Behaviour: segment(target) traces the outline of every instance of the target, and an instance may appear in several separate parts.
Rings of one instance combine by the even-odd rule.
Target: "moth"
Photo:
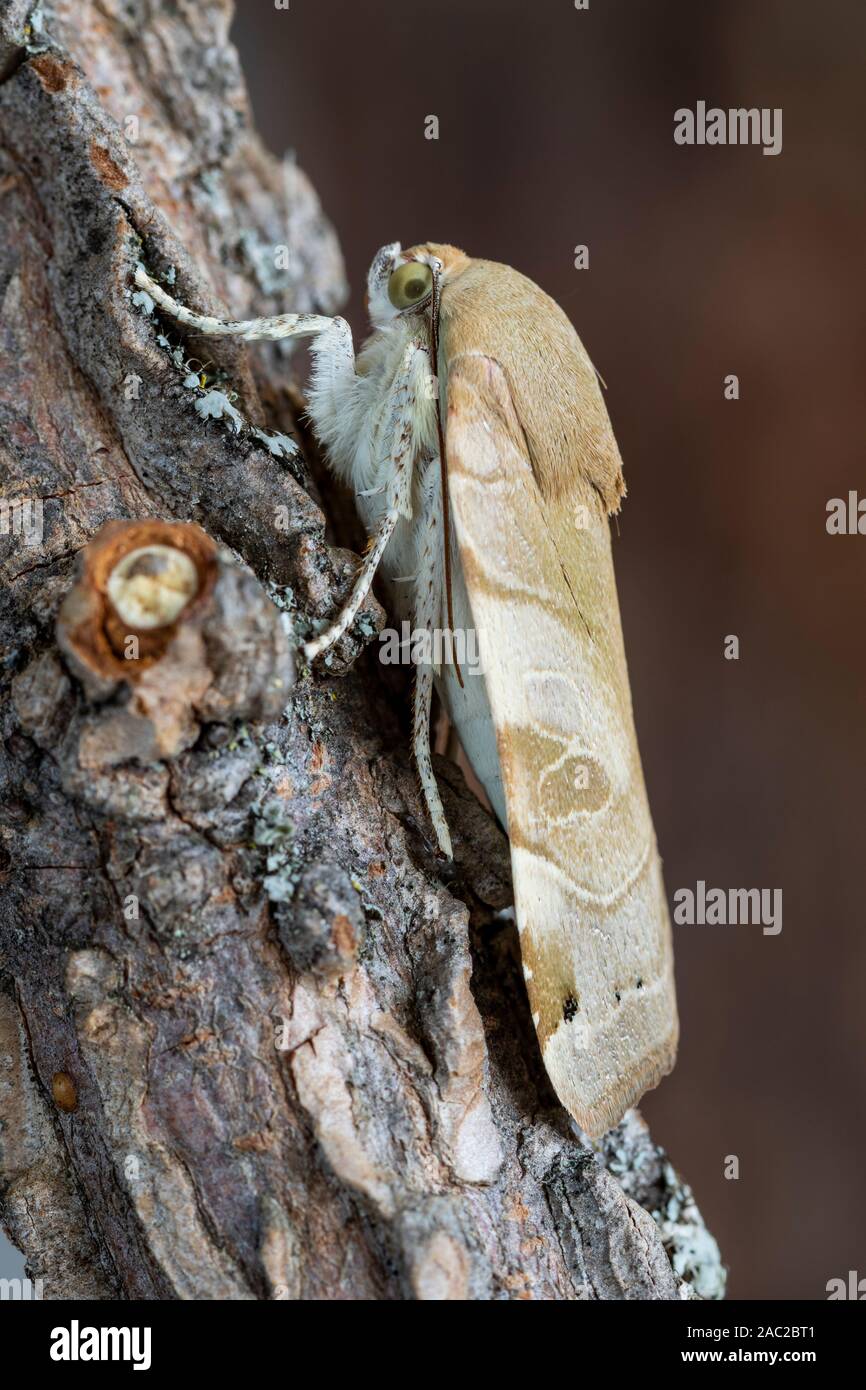
[[[378,570],[395,614],[417,632],[475,632],[482,673],[462,671],[458,660],[418,664],[414,691],[413,750],[426,803],[441,852],[451,856],[451,840],[431,763],[430,722],[433,685],[510,843],[516,916],[528,997],[547,1072],[561,1101],[584,1132],[598,1138],[673,1067],[678,1037],[670,921],[636,738],[607,519],[625,495],[621,460],[592,363],[564,312],[534,283],[508,266],[470,257],[453,246],[427,243],[404,250],[395,242],[378,251],[368,273],[366,301],[373,330],[356,358],[347,322],[306,313],[234,323],[197,315],[174,301],[138,267],[136,280],[166,312],[203,334],[234,334],[249,339],[312,338],[308,412],[333,469],[352,489],[371,540],[349,600],[329,627],[305,646],[310,661],[325,652],[352,624]]]

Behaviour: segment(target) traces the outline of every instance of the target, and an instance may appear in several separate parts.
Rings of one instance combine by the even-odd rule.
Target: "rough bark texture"
[[[518,963],[506,843],[450,763],[438,762],[457,858],[447,869],[433,852],[408,756],[403,679],[361,652],[384,618],[373,600],[327,672],[301,672],[284,715],[272,724],[238,722],[239,704],[199,704],[174,757],[123,761],[127,690],[85,682],[56,623],[61,602],[83,570],[79,554],[106,520],[153,517],[198,523],[217,543],[231,580],[238,648],[258,629],[266,589],[283,629],[301,632],[336,609],[352,578],[352,554],[328,547],[308,461],[254,431],[296,428],[288,361],[277,349],[184,338],[131,289],[130,273],[139,257],[187,303],[238,317],[298,308],[334,312],[345,290],[338,246],[303,173],[266,155],[253,132],[236,54],[226,39],[232,9],[218,0],[162,5],[153,0],[61,0],[41,16],[16,0],[0,3],[0,453],[3,472],[2,928],[0,966],[0,1205],[5,1226],[51,1298],[623,1299],[721,1295],[721,1265],[690,1197],[634,1113],[598,1147],[585,1144],[555,1100],[540,1063]],[[42,498],[42,535],[20,528],[22,500]]]

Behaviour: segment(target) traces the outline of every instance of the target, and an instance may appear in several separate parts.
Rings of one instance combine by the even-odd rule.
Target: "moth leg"
[[[385,514],[372,544],[368,550],[348,601],[336,619],[324,632],[304,645],[303,649],[306,659],[311,662],[338,641],[352,624],[371,586],[376,570],[393,532],[400,515],[398,507],[391,507]]]
[[[308,398],[309,414],[320,437],[331,427],[336,425],[345,406],[347,388],[350,392],[356,379],[354,349],[351,328],[345,320],[338,317],[328,321],[328,327],[310,344],[311,362],[311,376]]]
[[[312,314],[290,314],[244,321],[231,321],[198,314],[182,305],[171,296],[145,272],[140,263],[135,270],[135,283],[147,293],[161,309],[177,321],[190,327],[202,334],[212,336],[239,336],[248,340],[274,340],[292,337],[309,337],[322,333],[334,324],[335,320],[329,317]]]
[[[440,849],[449,858],[453,858],[452,842],[431,761],[430,722],[433,686],[433,659],[416,662],[413,717],[413,752],[423,795]],[[434,538],[436,534],[432,526],[426,525],[424,547],[416,583],[416,607],[414,617],[414,631],[431,633],[441,591],[441,580],[437,568],[437,553]],[[437,459],[432,466],[434,472],[438,472],[439,464]],[[432,641],[427,649],[432,654]]]
[[[385,490],[385,509],[348,601],[331,626],[304,646],[304,653],[309,662],[332,646],[349,628],[368,592],[383,554],[400,518],[411,519],[412,462],[417,443],[414,417],[419,391],[423,390],[423,380],[429,377],[429,354],[421,345],[413,343],[408,346],[389,397],[385,433],[387,449],[394,470]],[[327,390],[326,371],[340,372],[346,369],[345,349],[340,363],[338,342],[334,359],[330,364],[323,346],[331,341],[332,335],[327,333],[318,343],[319,352],[316,373],[316,414]]]
[[[433,686],[433,670],[431,662],[421,662],[416,667],[413,716],[413,751],[423,795],[440,849],[449,859],[453,857],[452,843],[438,787],[432,767],[430,745],[430,722]]]

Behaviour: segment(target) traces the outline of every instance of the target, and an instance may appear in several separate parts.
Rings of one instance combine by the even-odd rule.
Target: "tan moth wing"
[[[588,1135],[600,1136],[673,1067],[678,1037],[670,922],[634,728],[606,510],[620,496],[619,457],[590,365],[572,329],[579,393],[599,395],[594,412],[606,424],[607,442],[599,430],[574,459],[570,479],[561,468],[554,488],[542,430],[529,445],[509,383],[514,373],[469,342],[452,318],[447,355],[446,462],[456,540],[495,727],[511,847],[516,913],[529,998],[547,1070],[563,1103]]]

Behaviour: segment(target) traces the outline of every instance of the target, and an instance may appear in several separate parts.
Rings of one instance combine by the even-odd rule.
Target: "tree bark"
[[[3,777],[0,957],[0,1211],[47,1298],[244,1299],[659,1299],[722,1296],[724,1271],[691,1197],[634,1112],[598,1146],[577,1134],[546,1081],[525,998],[512,916],[507,842],[448,761],[436,763],[456,847],[453,867],[435,855],[409,759],[404,678],[361,652],[385,619],[374,599],[326,671],[300,674],[281,717],[253,720],[235,685],[267,631],[301,634],[340,606],[353,577],[353,554],[327,544],[319,494],[323,470],[303,429],[284,351],[185,336],[135,293],[131,275],[139,258],[187,304],[237,318],[293,310],[336,311],[346,291],[338,245],[303,172],[266,154],[254,133],[223,0],[57,0],[43,20],[19,0],[0,3],[0,460],[3,471]],[[172,700],[188,701],[174,742],[136,742],[129,732],[129,688],[92,680],[79,663],[59,606],[82,577],[104,522],[152,519],[197,523],[216,543],[232,594],[215,666],[213,614],[204,632],[214,704],[172,685]],[[331,539],[358,541],[343,498],[328,484]],[[264,433],[296,430],[304,456]]]

